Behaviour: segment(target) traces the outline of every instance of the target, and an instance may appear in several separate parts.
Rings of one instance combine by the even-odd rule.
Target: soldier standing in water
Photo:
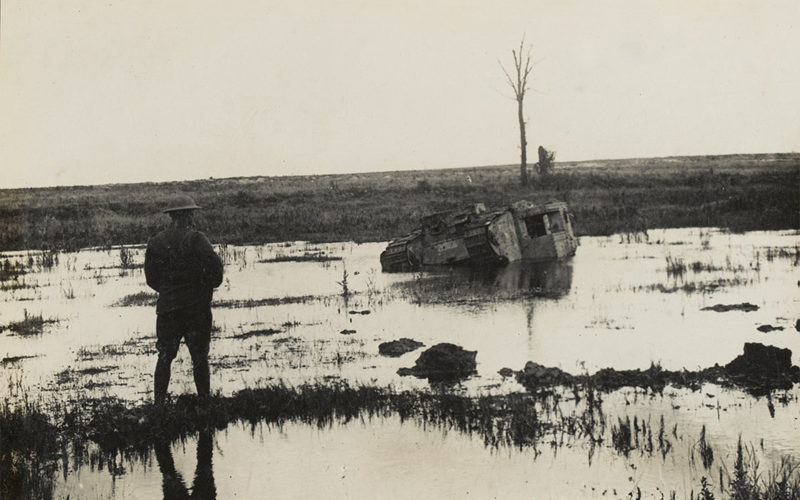
[[[156,329],[158,357],[154,378],[154,397],[156,404],[163,404],[166,399],[170,377],[171,363],[176,356],[182,339],[186,342],[193,364],[193,374],[198,395],[203,401],[210,396],[210,378],[208,360],[212,319],[210,303],[214,289],[221,284],[223,271],[222,261],[214,251],[207,237],[201,232],[193,229],[193,213],[200,208],[188,195],[179,195],[163,212],[171,216],[171,226],[149,239],[145,257],[145,272],[147,285],[158,292]]]

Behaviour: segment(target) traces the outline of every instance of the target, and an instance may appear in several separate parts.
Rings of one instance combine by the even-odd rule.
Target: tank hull
[[[561,202],[552,202],[542,205],[536,205],[529,202],[518,202],[511,206],[487,213],[480,204],[470,211],[434,214],[423,218],[420,227],[407,236],[393,240],[381,254],[382,271],[387,272],[412,271],[427,266],[458,265],[499,265],[520,260],[543,261],[565,259],[575,254],[578,243],[572,231],[572,223],[565,204]]]

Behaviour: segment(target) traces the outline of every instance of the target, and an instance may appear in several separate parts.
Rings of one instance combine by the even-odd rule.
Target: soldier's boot
[[[163,357],[159,356],[154,375],[154,399],[156,405],[163,405],[166,401],[171,372],[170,368],[171,360],[167,360]]]
[[[207,357],[200,357],[202,358],[193,360],[193,376],[197,391],[198,397],[201,401],[207,401],[210,396],[210,375]]]

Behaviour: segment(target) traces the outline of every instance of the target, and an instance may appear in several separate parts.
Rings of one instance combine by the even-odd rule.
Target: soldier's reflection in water
[[[212,465],[213,445],[213,435],[210,429],[199,431],[197,449],[197,463],[193,485],[190,494],[181,475],[176,471],[169,443],[165,440],[156,444],[155,449],[156,458],[162,475],[162,485],[164,500],[185,499],[216,499],[216,490],[214,481]]]

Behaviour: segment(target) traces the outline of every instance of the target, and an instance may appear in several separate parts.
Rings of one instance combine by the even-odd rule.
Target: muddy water
[[[753,341],[793,349],[795,364],[800,363],[800,336],[794,327],[798,308],[797,253],[800,237],[796,232],[727,233],[713,230],[683,229],[652,231],[648,235],[583,238],[574,260],[555,266],[511,265],[496,271],[434,270],[424,273],[381,274],[378,259],[383,244],[284,244],[223,248],[227,277],[215,296],[215,330],[211,353],[213,388],[225,394],[277,380],[292,384],[336,378],[360,383],[429,390],[428,381],[396,375],[397,369],[412,365],[418,352],[391,359],[377,355],[380,342],[408,337],[430,345],[448,341],[478,352],[478,375],[447,389],[475,394],[523,390],[517,383],[496,373],[503,367],[519,369],[530,360],[576,373],[604,368],[646,368],[654,361],[669,369],[694,368],[726,363],[741,352],[743,343]],[[25,267],[27,273],[3,282],[0,327],[39,315],[48,321],[36,335],[0,333],[4,397],[33,394],[47,401],[109,395],[138,401],[151,398],[155,317],[153,305],[115,306],[122,298],[148,290],[141,271],[142,247],[61,254],[53,267],[40,266],[41,254],[7,253],[2,257]],[[766,458],[788,453],[800,456],[800,441],[791,437],[798,408],[793,392],[771,419],[765,400],[712,387],[696,393],[681,391],[653,399],[622,390],[605,401],[612,423],[619,415],[657,420],[664,415],[670,430],[676,423],[685,440],[679,452],[688,458],[704,424],[719,457],[729,465],[739,433]],[[402,428],[410,440],[449,442],[467,459],[504,461],[501,467],[515,470],[517,461],[541,471],[544,462],[510,452],[497,456],[467,438]],[[560,450],[549,470],[563,468],[615,479],[616,453],[604,447],[587,473],[587,450],[577,445]],[[649,475],[682,481],[696,490],[697,473],[686,475],[686,461],[673,456],[672,477],[653,459],[636,460],[639,475],[620,477],[617,492],[629,491],[627,477],[654,487]],[[294,444],[312,447],[311,439],[325,440],[336,451],[337,443],[365,433],[398,432],[397,423],[383,422],[362,428],[343,427],[301,438]],[[214,439],[230,458],[253,445],[258,456],[269,460],[269,448],[260,443],[282,438],[270,429],[252,443],[232,430]],[[192,392],[190,359],[184,348],[173,366],[172,392]],[[716,313],[703,307],[747,302],[758,306],[758,311]],[[337,260],[270,262],[321,253]],[[134,268],[121,268],[121,252],[130,252]],[[756,328],[766,324],[784,329],[763,334]],[[302,436],[311,431],[298,428],[292,432]],[[140,477],[133,467],[127,477]]]

